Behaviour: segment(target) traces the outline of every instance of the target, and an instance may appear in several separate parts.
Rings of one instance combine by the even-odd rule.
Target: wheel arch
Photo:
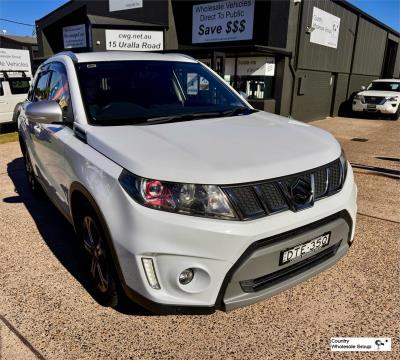
[[[118,277],[122,284],[125,285],[125,283],[121,268],[118,259],[113,242],[110,231],[104,216],[99,206],[94,198],[84,185],[78,182],[73,182],[70,187],[69,196],[70,211],[71,215],[72,223],[74,227],[76,233],[78,234],[79,229],[77,226],[77,217],[79,214],[79,205],[84,201],[90,206],[95,213],[105,233],[106,237],[107,245],[111,254],[114,265],[117,272]]]

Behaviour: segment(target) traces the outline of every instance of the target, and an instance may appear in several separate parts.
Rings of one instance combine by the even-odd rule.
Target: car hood
[[[87,141],[89,145],[124,168],[142,177],[170,181],[205,184],[230,184],[248,182],[273,178],[296,173],[323,165],[340,157],[341,147],[331,134],[307,124],[264,112],[257,112],[252,114],[232,117],[225,117],[152,125],[106,126],[89,126],[87,130]]]
[[[391,97],[396,96],[400,97],[400,93],[399,92],[389,91],[368,90],[364,90],[366,91],[359,92],[358,95],[366,96],[385,97]]]

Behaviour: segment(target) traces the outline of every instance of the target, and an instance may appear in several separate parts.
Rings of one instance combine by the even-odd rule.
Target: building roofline
[[[64,8],[68,6],[72,3],[72,0],[69,0],[69,1],[53,10],[42,17],[34,21],[37,23],[42,21],[51,16],[55,13],[59,11],[59,10]]]
[[[395,35],[400,38],[400,32],[394,29],[388,25],[382,22],[371,15],[352,4],[349,1],[345,0],[331,0],[336,3],[337,3],[361,16],[366,19],[378,26]]]

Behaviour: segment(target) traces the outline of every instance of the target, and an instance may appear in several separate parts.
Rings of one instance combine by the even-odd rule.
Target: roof
[[[127,61],[131,60],[136,61],[144,60],[153,61],[168,61],[191,62],[196,62],[198,61],[186,55],[180,54],[168,54],[148,52],[120,51],[106,51],[102,52],[90,52],[84,53],[62,52],[53,56],[49,60],[55,57],[65,55],[70,57],[79,63],[94,62],[122,61]]]
[[[87,14],[87,17],[89,21],[92,25],[116,25],[127,26],[146,27],[150,27],[152,28],[157,27],[164,28],[164,26],[151,23],[147,23],[130,20],[122,19],[113,17],[109,17],[96,15]]]
[[[380,21],[374,17],[352,4],[347,0],[332,0],[332,1],[337,3],[354,12],[360,15],[366,19],[391,33],[395,34],[396,36],[400,37],[400,33],[386,24]]]
[[[8,35],[0,34],[0,37],[5,37],[3,38],[9,39],[13,41],[22,43],[27,44],[35,45],[37,44],[37,40],[36,37],[28,36],[24,36]]]

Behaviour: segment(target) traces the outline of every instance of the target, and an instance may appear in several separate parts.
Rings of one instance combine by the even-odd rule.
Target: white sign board
[[[272,57],[239,57],[237,60],[237,71],[236,75],[241,76],[275,76],[275,59]],[[235,75],[235,58],[225,58],[225,75]]]
[[[205,43],[212,42],[235,41],[248,40],[252,39],[253,35],[254,5],[256,0],[228,0],[223,1],[197,5],[193,5],[192,39],[192,43]]]
[[[31,67],[30,54],[28,50],[18,50],[14,49],[0,48],[0,70],[13,71],[23,71],[31,73]]]
[[[153,31],[131,30],[106,30],[106,49],[109,50],[141,51],[150,51],[163,50],[163,31]]]
[[[85,47],[87,46],[86,35],[86,28],[85,24],[80,24],[78,25],[77,25],[65,27],[63,29],[64,49],[79,48]]]
[[[335,16],[316,7],[314,7],[313,12],[311,28],[310,42],[329,47],[336,49],[338,42],[340,26],[340,18]]]
[[[133,9],[138,8],[142,8],[143,6],[143,0],[109,0],[109,10],[110,12],[115,11]]]

